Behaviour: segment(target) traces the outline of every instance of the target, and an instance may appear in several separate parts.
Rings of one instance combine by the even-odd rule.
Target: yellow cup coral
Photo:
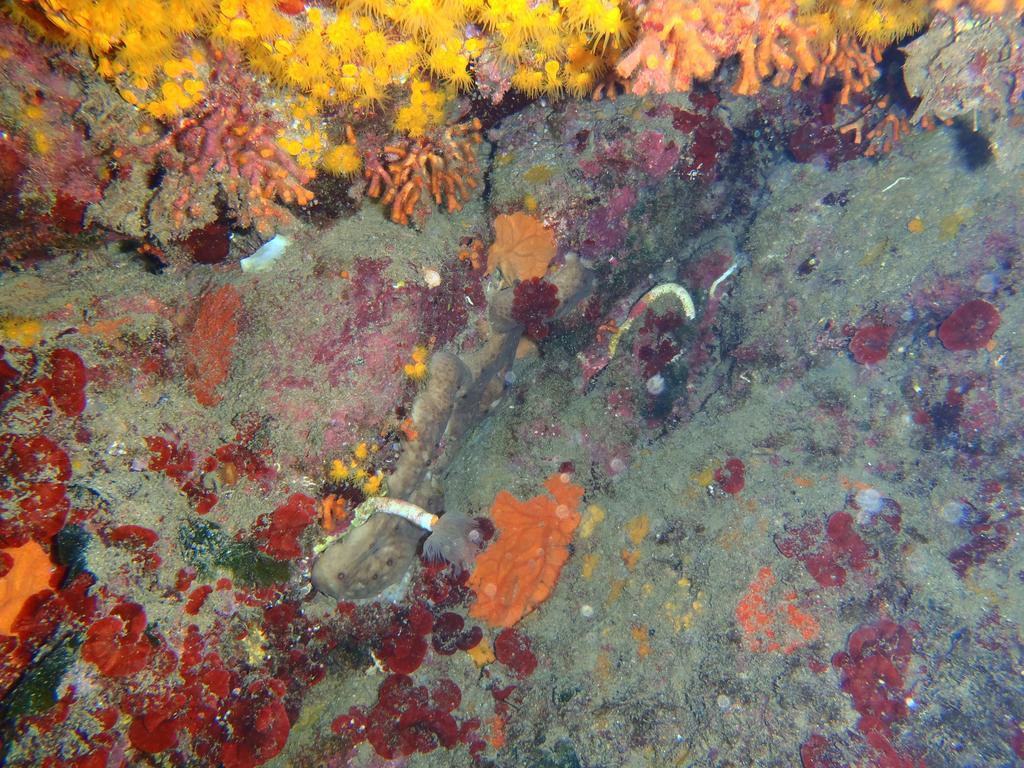
[[[332,148],[323,157],[321,162],[324,169],[335,175],[351,175],[358,172],[362,167],[362,159],[356,146],[351,144],[342,144]]]

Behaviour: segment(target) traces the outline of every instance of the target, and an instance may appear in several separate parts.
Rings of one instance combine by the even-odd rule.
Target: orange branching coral
[[[740,75],[734,89],[739,94],[756,94],[762,81],[772,76],[775,84],[791,83],[794,90],[808,80],[820,84],[829,76],[839,76],[844,82],[843,99],[848,98],[850,91],[860,91],[877,76],[878,50],[862,45],[855,37],[834,34],[829,21],[821,16],[800,17],[798,5],[790,0],[767,0],[759,3],[752,0],[654,0],[642,14],[641,30],[637,43],[618,63],[618,73],[631,79],[634,93],[688,91],[695,81],[711,79],[721,61],[734,55],[740,56]]]
[[[693,3],[688,0],[665,0],[651,3],[641,15],[641,30],[636,44],[619,62],[616,69],[623,77],[632,78],[632,90],[641,96],[651,90],[661,93],[691,90],[694,80],[709,80],[722,60],[738,52],[743,42],[751,39],[757,16],[757,7],[740,0],[739,7],[731,8],[711,2]]]
[[[557,249],[554,233],[535,218],[524,213],[518,212],[510,215],[504,214],[497,216],[494,223],[496,237],[488,252],[486,273],[490,274],[496,267],[508,281],[520,281],[544,277]]]
[[[839,104],[848,104],[850,94],[863,92],[878,76],[877,64],[881,59],[884,47],[879,45],[863,45],[850,35],[840,35],[828,43],[821,56],[821,60],[810,79],[816,85],[822,85],[827,78],[836,77],[843,83],[839,98]],[[796,89],[800,84],[794,79],[793,84]]]
[[[3,563],[9,561],[9,567],[0,578],[0,635],[13,635],[13,625],[26,601],[34,595],[53,586],[51,580],[57,568],[49,556],[37,542],[31,540],[22,546],[0,550],[0,572],[4,567]]]
[[[864,108],[855,120],[839,128],[840,133],[852,135],[855,144],[864,145],[864,155],[867,157],[890,152],[896,143],[911,130],[909,120],[890,106],[888,97],[884,97],[876,102]],[[930,118],[922,120],[922,126],[928,131],[936,126]]]
[[[548,598],[569,555],[568,546],[581,519],[578,507],[585,489],[573,484],[564,475],[553,475],[544,484],[550,495],[536,496],[526,501],[520,501],[506,491],[499,492],[493,503],[491,517],[497,529],[497,538],[478,559],[468,582],[478,597],[468,612],[492,626],[510,627]]]
[[[407,224],[425,195],[433,199],[436,205],[446,207],[448,212],[459,211],[468,198],[469,190],[476,189],[479,170],[474,146],[482,141],[480,120],[474,119],[469,122],[455,125],[446,130],[440,143],[424,139],[409,139],[383,148],[383,160],[373,157],[367,160],[364,175],[368,182],[367,195],[372,198],[379,198],[383,206],[390,207],[390,218],[394,223]]]

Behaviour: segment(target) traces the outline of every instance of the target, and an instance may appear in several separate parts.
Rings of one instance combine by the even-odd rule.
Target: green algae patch
[[[245,585],[262,586],[287,580],[291,573],[287,563],[279,561],[258,550],[253,541],[235,541],[218,525],[206,520],[194,518],[183,523],[178,531],[178,539],[186,564],[194,568],[200,577],[208,579],[224,571],[229,572],[234,580]]]
[[[0,734],[13,719],[29,715],[39,715],[51,709],[58,700],[57,692],[66,672],[74,662],[81,642],[80,635],[71,635],[62,640],[58,645],[44,655],[36,658],[17,684],[0,705]]]

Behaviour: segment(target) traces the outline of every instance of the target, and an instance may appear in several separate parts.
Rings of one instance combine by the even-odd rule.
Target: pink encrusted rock
[[[284,440],[314,461],[352,449],[355,444],[390,427],[397,427],[396,408],[409,405],[416,389],[403,371],[415,345],[443,346],[468,325],[471,313],[482,311],[485,303],[468,275],[472,267],[457,261],[439,288],[397,283],[385,276],[386,260],[360,259],[345,278],[298,282],[289,296],[276,298],[261,312],[290,314],[280,325],[280,336],[261,337],[255,354],[246,361],[248,375],[257,378],[266,408]]]
[[[636,147],[641,159],[641,165],[646,174],[653,180],[659,180],[665,177],[674,167],[680,156],[679,147],[672,141],[666,141],[664,135],[657,132],[647,131],[642,134],[637,141]]]

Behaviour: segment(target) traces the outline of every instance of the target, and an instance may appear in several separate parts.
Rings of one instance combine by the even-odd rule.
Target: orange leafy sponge
[[[497,529],[497,539],[477,559],[475,569],[469,579],[469,584],[476,594],[477,600],[469,609],[470,615],[483,620],[493,627],[510,627],[548,598],[569,555],[568,546],[581,519],[578,507],[585,489],[571,483],[561,475],[553,475],[544,484],[550,495],[539,495],[522,502],[504,490],[496,496],[491,511],[491,517]]]

